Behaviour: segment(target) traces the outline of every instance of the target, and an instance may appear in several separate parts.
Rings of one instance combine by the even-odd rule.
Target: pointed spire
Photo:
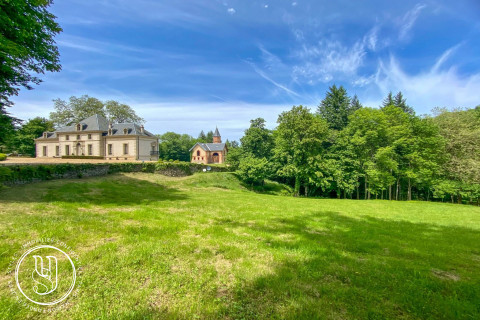
[[[220,134],[217,126],[213,136],[216,137],[220,137]]]

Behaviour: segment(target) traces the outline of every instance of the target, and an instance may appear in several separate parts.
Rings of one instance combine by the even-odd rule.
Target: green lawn
[[[159,318],[240,319],[271,318],[313,319],[480,319],[480,208],[440,203],[305,199],[274,195],[281,192],[281,186],[273,186],[270,194],[258,194],[243,188],[231,173],[205,173],[183,178],[170,178],[159,175],[138,173],[76,180],[52,181],[9,188],[0,191],[0,319],[44,318],[67,319],[155,319]],[[10,279],[6,272],[12,256],[25,242],[41,237],[54,237],[67,243],[79,253],[82,266],[79,278],[82,282],[78,297],[69,297],[70,307],[53,314],[38,314],[15,303],[6,285]]]

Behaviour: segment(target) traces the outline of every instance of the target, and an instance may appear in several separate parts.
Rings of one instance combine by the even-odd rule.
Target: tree
[[[263,158],[257,158],[249,156],[244,156],[239,166],[237,172],[238,177],[243,181],[251,186],[255,185],[259,185],[263,184],[268,174],[268,163],[267,159]]]
[[[213,143],[213,134],[214,136],[213,130],[212,132],[211,130],[207,132],[206,137],[206,143]]]
[[[395,105],[395,104],[392,92],[390,91],[385,99],[383,100],[382,105],[384,107],[391,105]]]
[[[338,88],[334,84],[326,94],[326,96],[318,107],[317,112],[322,118],[326,120],[330,128],[337,130],[343,129],[347,124],[349,115],[356,111],[352,109],[350,98],[348,97],[346,89],[342,86]]]
[[[176,160],[190,162],[190,148],[196,143],[196,139],[187,134],[180,134],[173,132],[167,132],[161,135],[158,135],[159,141],[159,158],[167,160]]]
[[[202,143],[206,143],[207,141],[207,137],[202,129],[198,136],[197,141]]]
[[[50,113],[50,119],[57,128],[69,125],[80,121],[96,114],[103,116],[113,123],[128,122],[139,123],[143,123],[145,120],[138,116],[130,106],[111,100],[104,103],[98,99],[87,95],[84,95],[80,97],[71,96],[68,102],[59,98],[54,100],[54,107],[55,111]]]
[[[356,93],[352,99],[351,98],[350,109],[352,113],[359,109],[363,107],[363,106],[360,102]]]
[[[414,108],[412,108],[406,104],[406,99],[404,99],[402,94],[400,90],[394,98],[393,104],[397,107],[401,109],[405,112],[409,114],[414,115],[415,113],[413,109]]]
[[[244,136],[240,139],[243,151],[252,155],[257,158],[263,158],[270,159],[273,153],[274,143],[272,132],[265,127],[265,120],[262,118],[258,118],[250,121],[251,124],[249,129],[245,130]]]
[[[11,116],[4,110],[3,106],[0,106],[0,153],[10,149],[8,146],[11,144],[15,131],[15,125],[19,123],[19,120]]]
[[[34,139],[42,136],[43,132],[50,132],[54,131],[54,127],[52,122],[45,118],[40,117],[36,117],[27,121],[16,133],[14,141],[15,141],[14,145],[16,150],[19,154],[27,154],[35,157],[35,144]]]
[[[143,118],[139,117],[131,107],[125,104],[123,104],[113,100],[110,100],[105,103],[105,110],[108,120],[114,123],[144,123],[145,121]]]
[[[54,41],[54,36],[62,31],[60,27],[55,21],[55,16],[47,11],[48,7],[52,4],[52,0],[35,1],[31,0],[21,1],[0,1],[0,31],[1,35],[0,42],[0,107],[12,105],[10,97],[18,94],[21,86],[27,89],[33,89],[32,84],[39,84],[42,80],[37,76],[31,74],[43,74],[47,71],[52,72],[60,71],[59,53]]]
[[[456,181],[456,190],[452,196],[456,196],[458,202],[462,202],[462,198],[466,188],[475,185],[480,184],[480,119],[477,114],[478,109],[448,111],[444,109],[438,109],[434,111],[439,115],[433,118],[433,122],[437,124],[440,129],[440,133],[445,140],[445,152],[446,160],[443,165],[444,175],[445,179]]]
[[[275,156],[281,164],[281,166],[278,173],[282,176],[291,177],[295,178],[295,184],[294,195],[299,196],[301,185],[308,186],[309,179],[312,174],[312,163],[316,163],[318,160],[317,156],[321,153],[322,144],[326,138],[328,133],[328,126],[327,122],[318,116],[311,113],[309,109],[302,106],[295,106],[290,110],[280,114],[277,121],[278,125],[274,133],[275,141]],[[304,194],[308,194],[307,188]]]

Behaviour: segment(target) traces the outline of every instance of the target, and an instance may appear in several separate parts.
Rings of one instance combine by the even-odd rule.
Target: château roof
[[[55,139],[58,137],[58,133],[68,133],[77,134],[82,131],[101,131],[103,136],[108,136],[109,122],[105,117],[97,114],[87,118],[79,122],[81,126],[81,131],[77,131],[77,124],[67,126],[60,128],[54,132],[47,132],[47,139]],[[112,136],[126,135],[137,135],[142,136],[155,137],[155,135],[144,129],[142,133],[141,126],[137,124],[131,123],[118,123],[116,124],[112,124]],[[44,137],[42,136],[40,139]]]
[[[220,137],[220,134],[217,126],[216,129],[213,135],[213,137]]]

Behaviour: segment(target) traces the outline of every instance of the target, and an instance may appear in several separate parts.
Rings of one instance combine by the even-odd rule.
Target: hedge
[[[79,178],[91,176],[98,176],[123,172],[141,172],[158,173],[170,176],[181,176],[190,175],[196,172],[202,171],[207,166],[203,165],[185,162],[173,163],[161,161],[157,163],[152,162],[140,163],[105,163],[65,164],[31,165],[22,165],[0,166],[0,184],[12,185],[32,182],[66,178]],[[218,168],[212,167],[212,171],[227,171],[227,168]]]
[[[7,155],[2,153],[0,153],[0,161],[3,161],[7,159]]]

